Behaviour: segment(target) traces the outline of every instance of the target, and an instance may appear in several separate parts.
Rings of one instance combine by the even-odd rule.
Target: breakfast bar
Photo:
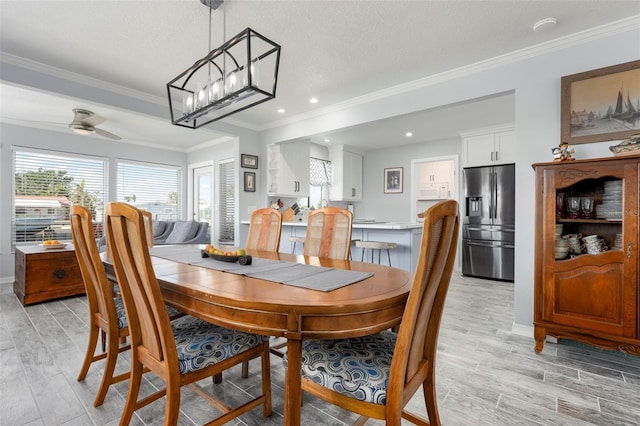
[[[360,222],[356,220],[352,225],[352,240],[371,241],[383,241],[397,244],[397,248],[390,252],[392,266],[411,272],[415,271],[421,239],[422,229],[422,223],[403,223],[366,221]],[[307,222],[297,221],[283,222],[279,252],[286,253],[292,253],[292,245],[289,241],[289,236],[304,236],[306,232]],[[241,246],[246,239],[249,221],[241,221],[240,237],[238,245]],[[360,261],[362,257],[361,249],[356,248],[354,243],[351,248],[352,259]],[[295,253],[302,254],[302,248],[298,245]],[[380,262],[386,264],[386,255]],[[377,255],[374,260],[377,262]]]

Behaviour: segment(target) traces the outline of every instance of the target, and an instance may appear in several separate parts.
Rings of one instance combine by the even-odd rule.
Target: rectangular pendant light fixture
[[[211,51],[167,84],[168,95],[172,124],[195,129],[275,98],[281,46],[249,28],[247,28],[221,46]]]

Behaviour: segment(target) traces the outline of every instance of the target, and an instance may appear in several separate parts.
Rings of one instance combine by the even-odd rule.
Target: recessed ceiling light
[[[277,112],[282,114],[286,112],[286,110],[282,108],[279,108],[277,111]]]
[[[408,132],[404,135],[407,137],[409,137],[413,136],[413,133],[412,132]]]
[[[326,138],[325,137],[324,142],[328,143],[329,141],[330,143],[330,139]]]
[[[318,99],[314,97],[313,97],[311,98],[310,98],[309,102],[313,104],[318,103]]]
[[[535,32],[549,29],[556,25],[557,21],[556,18],[549,17],[551,18],[545,18],[538,21],[533,25],[533,31]]]

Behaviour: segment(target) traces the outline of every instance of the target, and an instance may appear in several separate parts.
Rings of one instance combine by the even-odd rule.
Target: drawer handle
[[[62,269],[58,269],[53,272],[53,273],[55,277],[59,279],[63,279],[66,275],[66,271]]]

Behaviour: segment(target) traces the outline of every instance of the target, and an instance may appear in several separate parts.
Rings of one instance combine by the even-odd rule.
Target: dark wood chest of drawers
[[[28,246],[16,247],[15,254],[15,273],[14,292],[23,305],[30,304],[73,295],[84,294],[85,289],[73,246],[69,244],[67,248],[47,250],[39,246]]]

